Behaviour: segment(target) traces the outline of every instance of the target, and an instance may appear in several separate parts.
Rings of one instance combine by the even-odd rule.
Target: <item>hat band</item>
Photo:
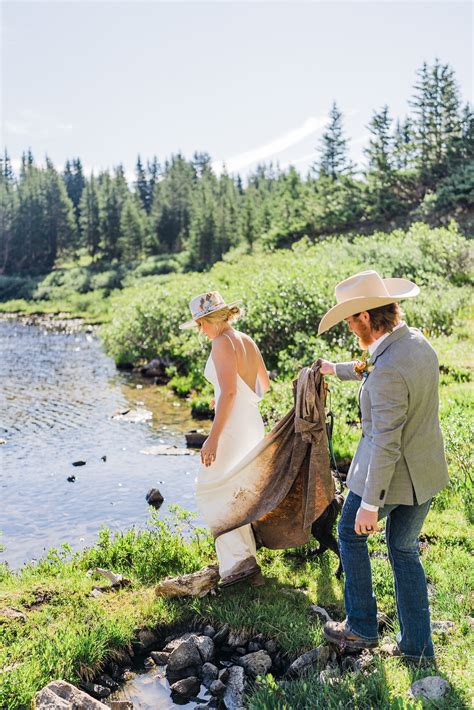
[[[222,303],[218,305],[209,306],[203,309],[202,310],[191,314],[194,320],[195,320],[215,311],[223,308],[226,307],[226,303]]]

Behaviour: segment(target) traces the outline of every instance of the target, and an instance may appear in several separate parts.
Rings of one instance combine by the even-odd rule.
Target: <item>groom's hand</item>
[[[357,535],[369,535],[378,532],[378,512],[368,511],[361,507],[359,507],[356,515],[354,529]]]
[[[334,364],[330,362],[325,360],[321,360],[320,371],[322,375],[334,375],[335,373],[335,368]]]

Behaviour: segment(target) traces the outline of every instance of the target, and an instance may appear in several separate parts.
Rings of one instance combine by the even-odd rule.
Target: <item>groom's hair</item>
[[[404,315],[402,309],[398,303],[393,303],[376,308],[368,310],[368,312],[372,329],[377,331],[381,330],[385,332],[392,332],[395,327],[400,321]],[[354,316],[357,317],[361,314],[359,313]]]

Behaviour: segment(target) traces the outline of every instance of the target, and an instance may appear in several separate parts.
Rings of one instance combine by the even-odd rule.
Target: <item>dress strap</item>
[[[236,351],[236,349],[234,344],[232,340],[228,334],[224,333],[223,334],[224,336],[228,338],[229,342],[230,341],[232,346],[234,350],[235,353]]]

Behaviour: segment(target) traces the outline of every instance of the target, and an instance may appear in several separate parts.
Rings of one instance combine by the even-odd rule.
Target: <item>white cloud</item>
[[[212,167],[217,174],[221,173],[225,167],[229,173],[237,172],[253,164],[265,161],[270,159],[302,141],[309,136],[324,127],[328,120],[326,116],[324,117],[310,117],[300,126],[280,136],[275,139],[256,148],[233,156],[223,162],[219,161],[214,161]]]

